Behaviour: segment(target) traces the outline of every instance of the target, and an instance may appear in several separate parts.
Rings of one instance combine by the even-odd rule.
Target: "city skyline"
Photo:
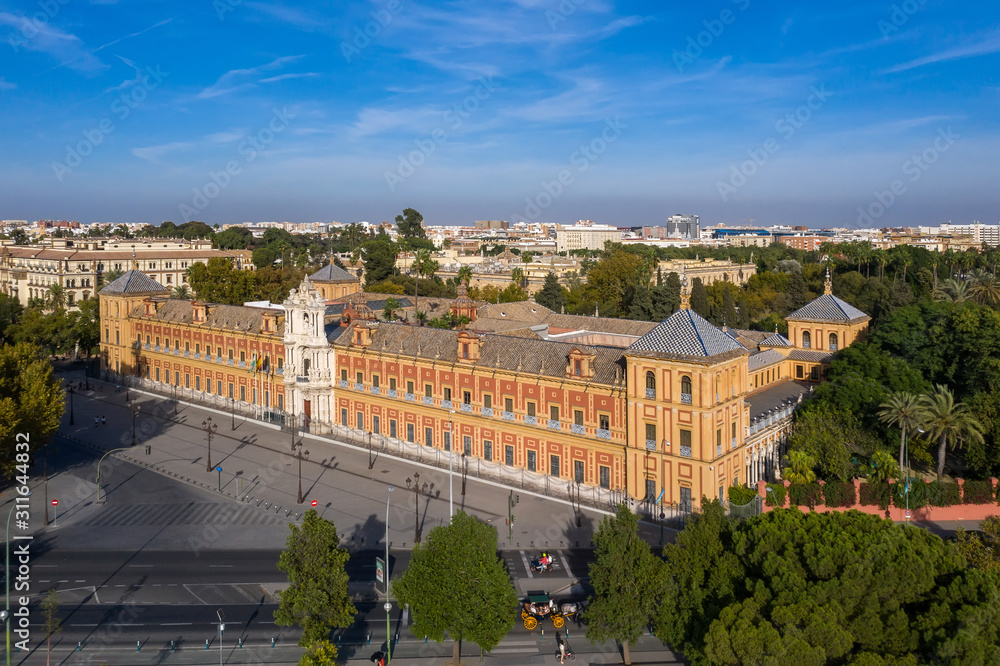
[[[876,7],[853,1],[837,7],[775,9],[742,0],[668,10],[649,2],[511,0],[485,7],[466,3],[355,2],[343,7],[220,0],[180,11],[158,4],[135,8],[112,2],[53,2],[15,2],[0,14],[0,48],[11,49],[0,72],[0,118],[4,119],[3,218],[122,222],[199,221],[223,224],[269,220],[390,220],[405,207],[420,209],[429,225],[469,224],[476,219],[563,223],[584,219],[619,226],[656,225],[675,212],[699,213],[704,224],[792,224],[826,227],[932,225],[944,222],[996,222],[997,197],[989,181],[990,159],[998,144],[996,122],[988,113],[1000,89],[985,76],[1000,50],[997,9],[915,0]]]

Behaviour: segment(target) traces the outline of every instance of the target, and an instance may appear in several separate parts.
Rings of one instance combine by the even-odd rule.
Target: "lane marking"
[[[564,569],[566,576],[570,578],[574,578],[573,574],[568,564],[568,559],[565,555],[563,551],[556,551],[560,560],[562,564],[562,568]]]
[[[158,626],[189,626],[193,624],[194,623],[188,622],[182,622],[180,623],[162,623]]]
[[[151,568],[155,565],[140,565],[130,564],[129,567],[138,568]]]
[[[529,579],[533,578],[533,574],[531,570],[530,564],[525,554],[524,550],[519,551],[526,572]]]

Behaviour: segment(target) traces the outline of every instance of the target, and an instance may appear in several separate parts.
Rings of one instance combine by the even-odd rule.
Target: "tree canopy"
[[[38,347],[29,343],[0,346],[0,454],[0,473],[9,479],[15,475],[17,460],[17,445],[19,433],[27,433],[31,452],[45,446],[58,427],[65,409],[65,394],[53,372],[51,364],[43,358]]]
[[[279,556],[278,569],[287,575],[290,586],[280,594],[279,606],[274,615],[276,624],[283,626],[299,625],[303,632],[298,644],[304,648],[328,641],[330,630],[335,627],[342,628],[350,626],[357,611],[348,592],[348,575],[345,569],[349,556],[346,550],[339,546],[339,539],[334,523],[319,516],[315,508],[306,511],[301,527],[291,523],[285,551]]]
[[[452,639],[457,664],[459,641],[469,639],[487,652],[492,651],[513,627],[518,599],[503,562],[497,555],[497,534],[495,528],[459,511],[453,517],[450,525],[436,527],[430,531],[424,543],[415,545],[408,569],[392,586],[392,592],[401,605],[409,604],[413,619],[411,630],[415,636],[427,636],[437,642]]]
[[[417,211],[411,208],[405,208],[401,215],[397,215],[395,219],[400,237],[401,236],[408,239],[415,238],[426,238],[426,233],[423,227],[423,216]]]
[[[746,521],[727,519],[719,503],[712,501],[664,551],[663,600],[655,624],[655,635],[682,652],[694,664],[771,664],[996,663],[1000,658],[1000,579],[993,573],[969,568],[957,549],[925,530],[908,528],[857,511],[804,514],[795,509],[776,510]]]

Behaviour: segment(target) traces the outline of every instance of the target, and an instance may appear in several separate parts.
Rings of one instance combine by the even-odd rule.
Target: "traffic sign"
[[[314,507],[318,505],[318,501],[316,500],[312,500],[311,505]]]
[[[54,499],[51,502],[51,503],[53,506],[57,506],[58,504],[58,500]]]
[[[385,562],[380,558],[376,558],[376,582],[384,584],[385,580]]]

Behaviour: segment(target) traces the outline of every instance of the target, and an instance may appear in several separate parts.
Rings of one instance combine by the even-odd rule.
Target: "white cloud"
[[[254,78],[264,72],[274,71],[303,57],[300,55],[280,57],[266,64],[251,68],[230,70],[218,78],[214,84],[204,89],[197,95],[197,99],[209,99],[229,94],[233,92],[255,86]]]
[[[17,15],[6,12],[0,12],[0,25],[13,27],[16,31],[7,38],[14,50],[22,49],[46,54],[60,61],[60,66],[64,65],[76,70],[89,73],[102,70],[107,67],[91,53],[87,51],[82,40],[76,36],[58,29],[49,22],[43,22],[31,17]]]
[[[994,31],[970,43],[952,48],[906,62],[887,69],[884,73],[898,73],[931,64],[953,60],[992,54],[1000,52],[1000,32]]]
[[[273,83],[291,79],[304,78],[319,76],[319,73],[311,72],[305,73],[291,73],[260,79],[259,83]]]
[[[171,153],[187,150],[195,146],[193,142],[171,142],[169,143],[145,147],[133,148],[131,153],[135,156],[152,163],[159,163],[162,158]]]
[[[7,82],[4,77],[0,77],[0,91],[9,90],[17,89],[17,85],[15,83]]]

